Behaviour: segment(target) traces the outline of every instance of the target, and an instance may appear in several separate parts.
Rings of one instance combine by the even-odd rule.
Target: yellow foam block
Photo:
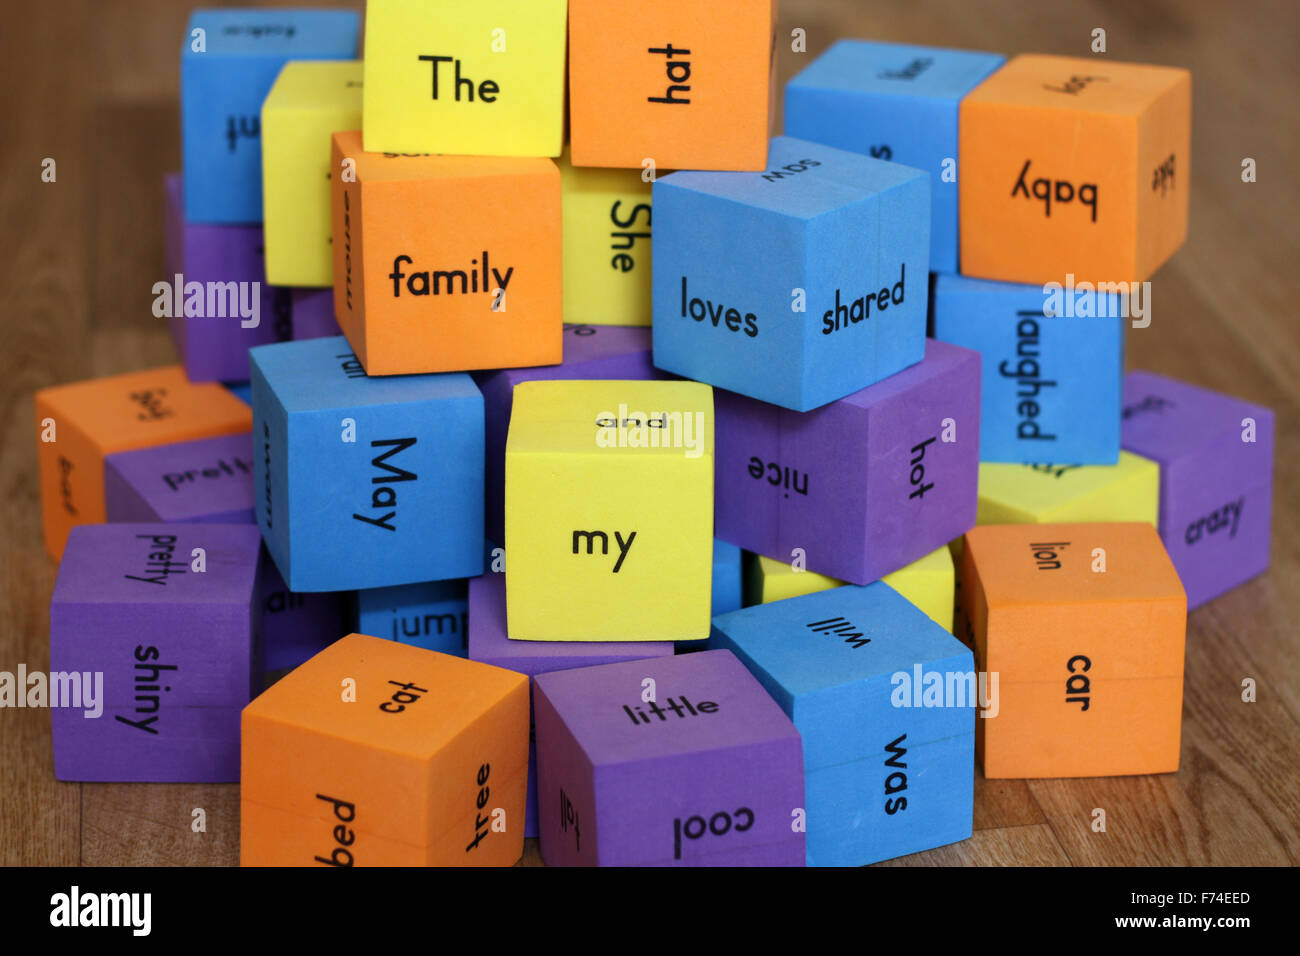
[[[949,546],[945,545],[882,579],[936,622],[952,633],[955,584],[954,561]],[[813,572],[797,571],[792,565],[756,554],[747,569],[746,604],[761,604],[822,591],[844,585],[843,581]]]
[[[507,630],[512,640],[623,641],[704,639],[709,636],[713,539],[714,421],[712,388],[686,381],[594,381],[528,381],[515,386],[506,450],[505,519]]]
[[[1156,462],[1122,450],[1119,462],[1114,466],[1078,465],[980,463],[979,470],[977,525],[1073,522],[1144,522],[1157,525],[1159,473]]]
[[[575,324],[630,325],[651,325],[651,183],[643,181],[641,170],[573,167],[567,148],[558,163],[562,185],[564,322]]]
[[[366,11],[363,134],[365,151],[464,155],[558,157],[563,146],[567,0],[369,0]]]
[[[267,280],[272,285],[324,287],[333,285],[331,237],[330,177],[340,172],[330,168],[331,134],[361,126],[362,106],[362,62],[358,61],[291,61],[285,65],[263,104],[261,118],[265,264]]]

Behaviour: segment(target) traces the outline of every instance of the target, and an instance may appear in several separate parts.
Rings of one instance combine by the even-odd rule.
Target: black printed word
[[[845,643],[850,644],[855,650],[870,643],[870,638],[865,637],[851,622],[841,616],[833,618],[807,624],[807,628],[815,632],[832,634],[843,637]]]
[[[700,839],[707,832],[715,836],[723,836],[734,828],[735,832],[744,832],[751,828],[754,822],[754,813],[749,807],[740,807],[732,813],[720,812],[714,814],[706,821],[704,817],[697,815],[687,818],[684,823],[681,818],[674,818],[674,859],[681,859],[682,839],[684,834],[688,840]]]
[[[178,665],[170,665],[147,663],[159,660],[160,652],[156,646],[136,646],[133,651],[134,669],[135,713],[153,715],[134,720],[116,714],[114,720],[156,736],[159,732],[154,725],[159,719],[161,694],[171,692],[171,687],[160,683],[164,671],[178,671]]]
[[[393,270],[388,276],[393,282],[393,297],[400,297],[404,278],[407,293],[414,296],[440,295],[445,282],[447,294],[456,294],[455,284],[458,278],[460,286],[459,294],[491,292],[496,289],[505,290],[513,274],[513,267],[508,267],[503,276],[495,267],[489,267],[489,252],[483,250],[481,267],[477,258],[472,258],[470,270],[442,270],[414,272],[408,275],[401,271],[401,262],[412,263],[411,256],[399,255],[394,259]],[[489,283],[489,272],[495,281],[495,286]]]
[[[449,56],[429,55],[419,55],[418,60],[432,62],[432,99],[439,99],[438,80],[439,68],[442,63],[453,63],[454,73],[454,94],[456,102],[460,102],[462,88],[467,89],[467,102],[473,102],[475,98],[474,81],[461,75],[461,60]],[[478,97],[481,102],[492,103],[496,101],[496,96],[500,91],[498,84],[490,79],[486,79],[478,84]]]
[[[1068,546],[1070,542],[1048,542],[1046,543],[1032,543],[1028,546],[1032,549],[1033,556],[1038,570],[1052,570],[1062,568],[1059,549],[1063,549]]]
[[[1067,671],[1070,675],[1066,682],[1066,702],[1073,703],[1081,703],[1081,712],[1088,711],[1090,704],[1090,680],[1085,673],[1091,669],[1091,662],[1089,658],[1083,655],[1076,655],[1067,660]]]
[[[602,531],[587,531],[573,530],[572,535],[572,554],[579,554],[580,539],[585,538],[587,546],[587,555],[594,554],[595,539],[599,537],[603,556],[608,554],[608,536]],[[618,573],[629,552],[637,533],[633,530],[624,542],[621,532],[615,531],[614,536],[620,554],[613,567],[613,573]]]
[[[355,841],[355,831],[342,825],[351,822],[355,819],[355,804],[323,795],[315,794],[316,798],[333,805],[335,818],[342,822],[333,826],[332,835],[337,845],[333,847],[329,858],[314,856],[314,860],[323,864],[344,867],[354,866],[354,859],[352,851],[348,849]]]
[[[762,480],[765,470],[768,474],[767,482],[774,487],[781,487],[785,489],[784,497],[788,499],[790,489],[801,495],[808,496],[808,476],[806,472],[802,474],[803,484],[801,488],[799,484],[801,474],[797,468],[793,469],[789,466],[781,466],[774,462],[765,465],[759,457],[750,457],[747,471],[754,480]]]
[[[648,710],[662,722],[667,721],[666,714],[671,709],[680,719],[706,714],[712,714],[718,712],[718,703],[711,701],[703,701],[693,706],[683,694],[676,702],[671,696],[665,700],[666,709],[659,706],[657,702],[649,702]],[[638,726],[651,723],[650,716],[643,712],[639,705],[631,707],[623,705],[623,709],[631,721]]]
[[[396,517],[397,496],[395,490],[388,486],[398,482],[418,480],[418,474],[388,463],[387,459],[415,445],[418,440],[414,437],[385,440],[377,440],[370,443],[372,448],[388,447],[390,449],[372,459],[371,464],[376,468],[388,472],[388,476],[381,474],[372,477],[372,484],[381,486],[373,490],[371,507],[376,509],[385,508],[394,509],[379,518],[368,517],[353,513],[352,518],[391,531],[397,531],[395,523],[389,524],[390,520]]]
[[[659,48],[648,48],[647,53],[666,56],[666,74],[669,84],[663,97],[647,97],[647,101],[653,103],[678,104],[689,104],[691,100],[687,97],[673,95],[677,93],[690,93],[690,86],[686,83],[691,77],[691,65],[689,60],[674,60],[678,56],[690,56],[691,50],[682,48],[674,48],[671,43]]]
[[[637,203],[624,220],[619,218],[619,211],[622,201],[618,200],[613,203],[610,212],[610,220],[616,226],[624,230],[630,230],[634,225],[639,214],[645,212],[645,232],[615,231],[610,232],[611,244],[610,248],[614,250],[629,250],[625,252],[618,252],[611,258],[611,267],[615,270],[624,273],[631,272],[635,265],[631,252],[637,239],[651,239],[651,205],[646,203]]]
[[[716,305],[708,299],[690,298],[688,303],[687,278],[684,274],[681,278],[681,314],[683,318],[689,314],[696,322],[703,322],[707,316],[716,329],[721,320],[731,332],[740,332],[742,327],[742,317],[737,309],[728,307],[721,303]],[[752,313],[746,313],[743,317],[744,333],[749,337],[757,337],[758,333],[757,317]]]
[[[1037,178],[1032,181],[1032,197],[1043,201],[1045,216],[1051,217],[1051,205],[1054,199],[1059,204],[1069,204],[1077,197],[1081,204],[1089,207],[1091,211],[1091,220],[1094,224],[1097,220],[1098,202],[1098,186],[1094,183],[1083,183],[1076,188],[1071,182],[1064,180],[1053,181],[1047,178]],[[1032,161],[1027,158],[1011,194],[1013,198],[1022,193],[1028,200],[1031,196],[1031,191],[1025,179]]]
[[[907,808],[907,797],[893,797],[893,795],[907,789],[906,763],[901,759],[906,756],[907,748],[900,745],[907,738],[905,734],[886,745],[885,750],[890,755],[885,761],[885,766],[894,769],[884,780],[884,789],[886,798],[884,806],[887,814],[892,815]]]
[[[835,306],[824,313],[822,334],[827,335],[841,328],[848,328],[870,318],[873,300],[879,313],[885,311],[891,303],[897,307],[905,302],[905,263],[900,268],[900,278],[891,288],[886,286],[854,300],[847,305],[841,301],[841,290],[835,289]]]

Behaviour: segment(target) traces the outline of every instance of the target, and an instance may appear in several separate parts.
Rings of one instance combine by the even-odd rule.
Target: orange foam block
[[[982,682],[987,680],[989,704],[976,722],[976,754],[989,778],[1083,777],[1170,772],[1178,770],[1187,602],[1183,587],[1154,527],[1148,523],[981,525],[965,535],[961,595],[968,643],[973,647]]]
[[[360,131],[335,133],[332,140],[332,219],[335,315],[368,375],[390,375],[559,364],[562,359],[561,185],[558,167],[546,158],[442,156],[362,152]]]
[[[389,866],[512,865],[522,855],[530,714],[528,677],[512,671],[384,639],[353,634],[334,643],[270,687],[242,711],[241,864],[247,866]]]
[[[1191,75],[1186,69],[1045,55],[1021,55],[1008,62],[962,99],[960,110],[960,258],[963,275],[1021,283],[1113,282],[1144,281],[1186,241],[1190,163]]]
[[[656,0],[569,0],[569,106],[571,155],[574,166],[643,167],[652,159],[656,169],[760,171],[765,167],[774,111],[774,90],[776,0]]]
[[[190,383],[181,365],[175,365],[50,387],[37,391],[34,402],[45,547],[56,560],[61,557],[69,531],[76,525],[107,521],[104,478],[104,458],[114,453],[249,431],[252,426],[251,409],[219,383]]]

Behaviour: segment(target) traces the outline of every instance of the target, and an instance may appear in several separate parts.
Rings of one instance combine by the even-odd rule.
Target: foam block
[[[982,463],[979,467],[979,485],[978,524],[1005,524],[1091,522],[1144,522],[1157,524],[1160,470],[1153,461],[1128,452],[1121,452],[1117,465],[998,464]]]
[[[943,545],[928,554],[881,579],[952,634],[955,584],[954,560],[948,545]],[[805,570],[798,571],[790,564],[760,555],[754,555],[747,574],[747,605],[763,604],[827,590],[845,585],[844,581]]]
[[[805,835],[796,825],[804,800],[800,738],[790,720],[729,651],[704,652],[541,674],[534,679],[538,764],[540,847],[546,865],[651,866],[803,866]]]
[[[448,580],[356,591],[355,631],[453,655],[465,657],[468,632],[466,585],[465,580]]]
[[[569,380],[603,379],[644,380],[666,378],[652,365],[650,332],[646,329],[580,325],[565,327],[563,335],[563,362],[556,366],[506,369],[476,373],[474,377],[484,397],[486,440],[486,531],[489,538],[499,541],[504,539],[504,498],[505,452],[514,388],[523,381],[564,379]]]
[[[764,167],[774,115],[776,1],[768,0],[717,0],[703,5],[691,0],[661,0],[650,7],[632,0],[569,0],[569,114],[572,155],[576,165],[641,168],[650,159],[658,169],[758,170]]]
[[[654,185],[653,286],[655,364],[662,369],[801,412],[844,397],[922,360],[928,291],[929,183],[924,172],[801,140],[774,138],[767,173],[678,172],[658,180]]]
[[[960,100],[1006,60],[1001,54],[854,40],[839,40],[785,85],[784,131],[788,135],[900,163],[929,172],[932,192],[930,270],[954,274],[958,266],[958,122]]]
[[[713,544],[713,561],[711,615],[715,616],[739,609],[742,605],[742,585],[741,550],[736,546],[715,537]]]
[[[342,172],[329,166],[331,136],[335,131],[357,129],[362,119],[362,64],[360,60],[298,61],[285,64],[261,108],[263,197],[267,280],[281,286],[331,287],[333,283],[333,259],[331,241],[330,179]]]
[[[503,574],[490,573],[468,581],[469,622],[468,655],[470,659],[515,671],[532,677],[542,673],[673,654],[673,644],[666,642],[577,642],[555,641],[538,642],[510,640],[507,633],[505,580]],[[538,836],[535,735],[530,732],[527,803],[525,838]]]
[[[996,711],[978,721],[977,750],[987,778],[1083,777],[1170,772],[1178,770],[1186,616],[1185,592],[1153,526],[1143,523],[1096,523],[980,526],[966,535],[963,557],[961,601],[979,671],[999,675]]]
[[[1191,76],[1186,69],[1079,58],[1028,54],[1017,56],[971,91],[960,104],[960,174],[961,270],[968,276],[1021,283],[1067,282],[1067,275],[1084,282],[1145,281],[1186,240],[1190,160]]]
[[[111,454],[105,458],[106,520],[112,522],[142,522],[253,523],[253,444],[250,432]]]
[[[566,36],[566,0],[484,0],[469,4],[451,0],[371,0],[366,8],[364,126],[366,150],[496,156],[556,157],[563,144]]]
[[[702,640],[708,637],[713,531],[714,430],[712,389],[694,382],[597,381],[524,381],[515,390],[506,454],[505,527],[509,637],[526,640]],[[672,601],[646,600],[647,594],[672,594]]]
[[[273,672],[297,667],[348,632],[348,595],[344,592],[298,593],[289,590],[273,561],[268,557],[263,561],[261,577],[261,631],[265,672]]]
[[[356,55],[359,24],[356,12],[341,10],[245,9],[203,9],[192,12],[181,49],[181,116],[186,218],[192,222],[225,223],[255,223],[263,221],[260,122],[261,107],[283,65],[289,60],[350,59]]]
[[[563,260],[563,313],[565,322],[649,326],[651,322],[651,258],[652,186],[640,171],[572,166],[567,149],[557,164],[561,173]]]
[[[261,682],[261,660],[254,624],[261,541],[251,524],[93,524],[72,529],[59,569],[50,608],[50,670],[80,675],[83,699],[94,683],[100,714],[86,713],[86,706],[56,707],[51,711],[56,778],[63,780],[101,781],[226,782],[239,780],[239,713]]]
[[[1124,381],[1123,447],[1158,462],[1160,477],[1158,528],[1186,592],[1189,608],[1195,608],[1266,570],[1269,563],[1274,445],[1274,413],[1268,408],[1148,372],[1132,371]]]
[[[981,397],[980,461],[1030,463],[1048,460],[1107,465],[1116,465],[1119,453],[1120,394],[1124,360],[1124,323],[1119,296],[1092,291],[1078,294],[1068,313],[1050,314],[1058,307],[1040,286],[991,282],[941,274],[933,286],[933,337],[980,352],[983,366]]]
[[[714,619],[711,646],[732,650],[792,719],[803,741],[807,820],[807,863],[811,866],[858,866],[966,839],[972,833],[975,679],[971,651],[886,584],[879,582],[864,586],[850,586],[745,609]]]
[[[36,392],[34,400],[45,548],[56,560],[60,557],[70,527],[107,520],[104,458],[110,454],[188,440],[246,432],[251,426],[251,409],[218,384],[190,384],[179,364],[46,388]]]
[[[354,176],[332,178],[332,202],[335,314],[369,375],[386,375],[553,364],[561,361],[561,251],[556,236],[561,227],[559,172],[550,159],[405,155],[362,152],[359,132],[336,133],[332,140],[331,169],[341,169],[345,160],[354,160]]]
[[[278,569],[294,591],[339,591],[471,576],[482,572],[483,399],[467,374],[388,378],[368,378],[343,338],[324,338],[262,347],[250,352],[253,380],[254,487],[257,491],[256,517]]]
[[[801,548],[806,569],[857,583],[869,583],[916,560],[969,529],[975,522],[980,364],[975,352],[927,339],[923,363],[809,414],[793,412],[720,390],[715,394],[719,424],[716,517],[716,535],[752,552],[785,556]]]
[[[184,221],[181,176],[172,173],[164,178],[165,208],[164,234],[166,269],[172,289],[167,303],[172,338],[191,381],[247,382],[248,374],[247,349],[260,344],[341,334],[334,318],[332,290],[272,286],[265,280],[263,230],[257,226],[191,224]],[[234,306],[224,290],[227,282],[236,282]],[[156,286],[156,302],[166,293]],[[213,288],[212,304],[208,303],[208,288]],[[223,283],[219,289],[209,283]]]
[[[514,864],[522,852],[529,699],[527,678],[509,671],[388,640],[353,634],[339,640],[272,686],[244,709],[241,790],[241,864],[247,866],[485,866]]]

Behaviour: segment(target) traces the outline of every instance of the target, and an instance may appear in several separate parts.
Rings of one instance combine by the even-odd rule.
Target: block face
[[[443,153],[461,155],[554,157],[560,155],[563,139],[566,37],[566,0],[494,0],[468,5],[449,0],[377,0],[366,7],[364,114],[365,149],[374,151]]]
[[[261,663],[254,616],[261,541],[252,525],[130,523],[93,525],[72,529],[51,602],[51,672],[78,673],[85,693],[94,680],[99,713],[65,706],[52,711],[56,777],[63,780],[118,781],[222,782],[239,780],[239,711],[252,697],[255,677],[260,683]],[[202,548],[203,572],[196,570],[194,550]]]
[[[468,581],[469,621],[468,658],[531,676],[547,672],[672,655],[675,648],[668,642],[519,641],[508,638],[506,623],[506,596],[504,574],[489,573]],[[538,836],[537,805],[537,774],[535,745],[530,737],[525,838]]]
[[[1047,460],[1114,466],[1119,456],[1119,411],[1126,316],[1121,314],[1118,294],[1079,293],[1087,302],[1071,301],[1071,314],[1046,315],[1050,299],[1039,286],[990,282],[940,274],[936,280],[933,295],[934,337],[981,353],[983,369],[981,388],[981,461],[1033,463]],[[1088,408],[1088,415],[1078,415],[1079,408]]]
[[[333,178],[332,194],[335,306],[340,325],[371,376],[553,364],[561,359],[561,252],[554,238],[561,227],[560,174],[550,159],[362,153],[360,135],[354,131],[334,134],[330,168],[340,168],[345,159],[355,160],[355,181]]]
[[[105,455],[193,439],[245,432],[251,427],[251,410],[218,384],[191,384],[177,365],[39,389],[34,398],[45,549],[56,559],[60,558],[69,529],[76,525],[106,521],[104,461]]]
[[[557,163],[561,174],[562,210],[564,317],[565,323],[646,326],[651,324],[651,262],[652,184],[643,180],[642,171],[574,167],[567,150]]]
[[[1026,283],[1064,282],[1068,272],[1078,281],[1143,281],[1180,246],[1186,235],[1188,196],[1186,175],[1190,145],[1190,73],[1183,69],[1113,62],[1101,66],[1094,60],[1036,55],[1016,56],[967,95],[961,102],[960,147],[963,187],[960,196],[962,274],[976,277]],[[1105,149],[1078,150],[1078,142],[1105,143]]]
[[[979,360],[973,352],[928,339],[923,363],[811,413],[790,412],[721,391],[717,393],[719,436],[716,509],[717,535],[755,553],[784,556],[802,548],[807,570],[857,583],[869,583],[918,559],[974,525],[978,443]]]
[[[343,338],[324,338],[253,349],[254,467],[258,523],[281,573],[294,591],[332,591],[388,586],[470,576],[482,572],[482,551],[483,399],[467,374],[383,378],[367,378]]]
[[[466,657],[468,622],[465,580],[429,582],[356,591],[356,631],[456,656]]]
[[[848,586],[746,609],[714,619],[710,646],[732,650],[792,719],[802,738],[807,791],[808,865],[861,865],[970,837],[972,823],[975,680],[972,652],[884,582],[864,586]]]
[[[791,831],[792,812],[803,798],[799,737],[789,719],[729,651],[705,652],[542,674],[536,678],[541,850],[548,865],[803,865],[804,834]],[[642,702],[642,683],[647,677],[655,682],[657,702]]]
[[[787,135],[927,170],[930,175],[931,191],[930,270],[954,274],[958,264],[958,194],[955,168],[946,179],[944,163],[958,160],[958,110],[961,99],[1005,61],[1000,54],[840,39],[785,85],[784,124]]]
[[[259,344],[340,334],[334,318],[332,294],[313,289],[269,285],[264,267],[264,231],[258,226],[193,224],[184,222],[181,176],[173,174],[165,177],[165,237],[168,281],[154,288],[156,315],[167,315],[175,344],[190,381],[246,382],[249,377],[247,350]]]
[[[267,9],[263,10],[196,10],[191,16],[181,48],[182,153],[184,158],[186,219],[192,222],[221,223],[257,223],[262,221],[262,159],[259,118],[262,105],[283,65],[290,60],[349,59],[356,55],[359,26],[357,15],[352,11]],[[202,47],[199,38],[195,31],[202,30]]]
[[[655,181],[654,198],[658,223],[654,235],[654,348],[657,367],[793,410],[806,411],[839,399],[920,361],[923,354],[928,282],[929,185],[921,171],[781,136],[772,141],[769,171],[761,173],[679,172]]]
[[[522,852],[522,827],[509,824],[523,819],[527,749],[528,679],[505,670],[370,636],[350,635],[334,643],[274,685],[244,709],[241,793],[241,861],[243,865],[510,865]],[[355,701],[344,701],[339,689],[345,676],[355,680]],[[493,829],[490,819],[499,810],[505,815],[505,832]]]
[[[1270,409],[1148,372],[1134,371],[1126,376],[1124,386],[1123,439],[1125,447],[1159,464],[1159,531],[1186,590],[1189,608],[1194,608],[1266,570],[1269,563],[1274,445],[1274,414]]]
[[[714,445],[712,389],[698,383],[606,381],[523,382],[516,388],[506,453],[505,531],[507,554],[507,599],[510,638],[527,640],[678,640],[707,638],[712,556]],[[646,602],[645,593],[672,592],[673,602]]]
[[[662,169],[758,170],[764,167],[774,110],[774,94],[776,3],[772,0],[717,0],[703,7],[689,0],[667,0],[650,7],[627,0],[569,0],[569,115],[573,161],[578,165],[640,168],[648,156]]]
[[[1121,450],[1117,465],[1002,464],[984,463],[979,464],[979,487],[978,524],[1006,524],[1084,522],[1145,522],[1156,525],[1160,490],[1160,469],[1152,460]]]
[[[253,451],[251,432],[188,442],[182,442],[110,455],[105,459],[106,511],[108,521],[130,521],[224,523],[254,524],[252,467]]]
[[[285,64],[264,102],[261,111],[263,191],[266,275],[276,285],[311,287],[333,287],[332,229],[329,182],[340,172],[330,168],[330,138],[335,131],[357,129],[362,123],[362,63],[358,60],[296,61]]]
[[[1153,526],[1143,523],[1093,523],[977,527],[965,537],[961,599],[980,671],[1000,674],[998,711],[978,723],[980,757],[987,777],[1071,777],[1170,772],[1178,768],[1187,599],[1181,584]],[[1096,572],[1099,550],[1105,560],[1105,574]]]
[[[476,373],[474,378],[484,396],[486,440],[486,507],[485,526],[488,537],[496,542],[504,539],[504,497],[505,451],[514,387],[522,381],[565,379],[573,380],[586,379],[648,380],[667,378],[667,374],[654,368],[651,356],[651,339],[649,329],[578,325],[565,327],[562,335],[563,361],[559,365],[524,368],[512,368]]]

